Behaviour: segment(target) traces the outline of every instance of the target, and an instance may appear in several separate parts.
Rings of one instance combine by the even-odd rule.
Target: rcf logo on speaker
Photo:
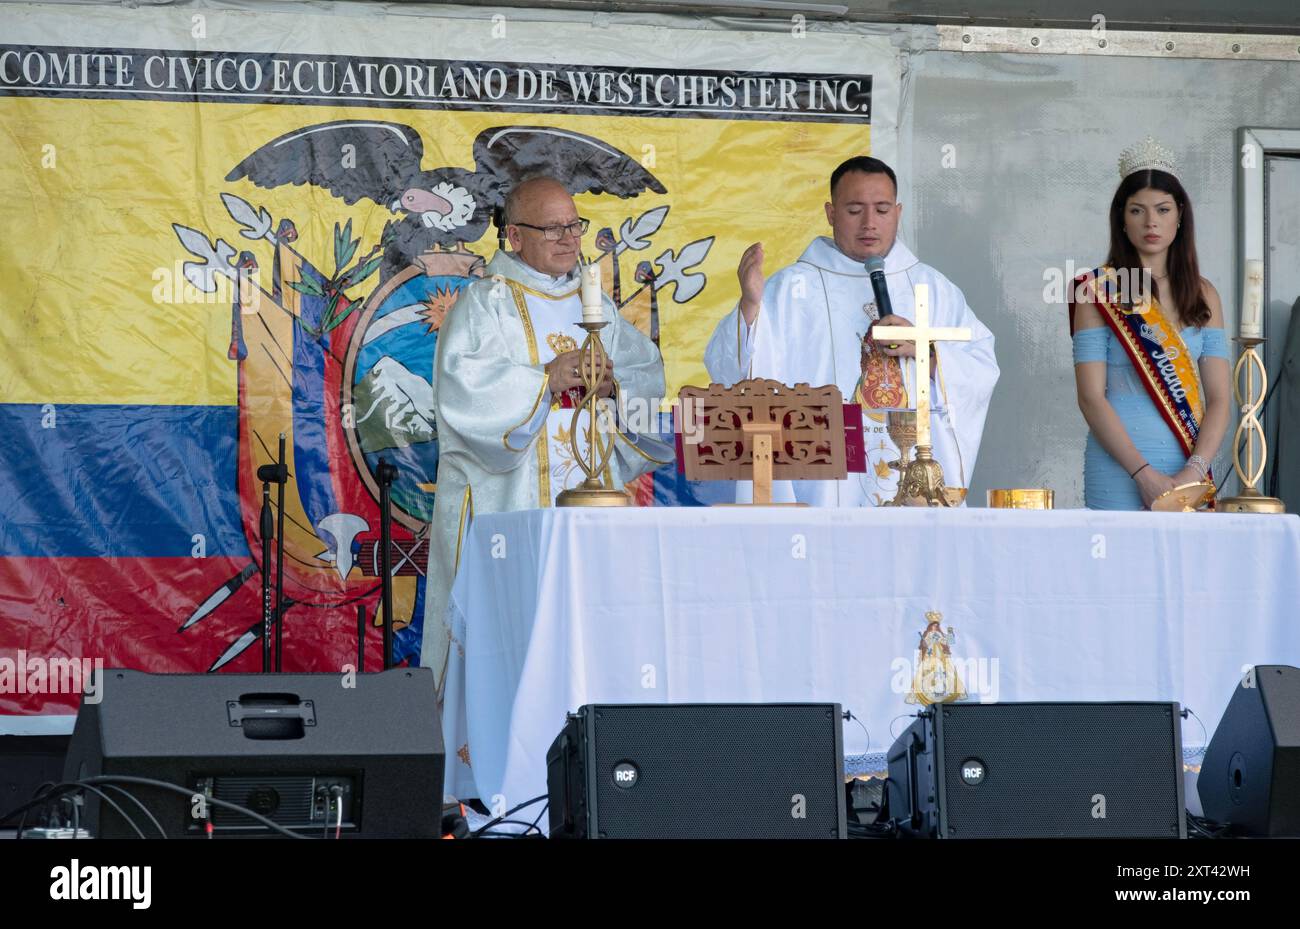
[[[134,909],[149,909],[151,901],[151,866],[81,866],[75,857],[67,867],[59,866],[52,869],[49,876],[53,879],[50,890],[50,897],[55,900],[130,900]]]
[[[636,766],[630,761],[623,761],[615,765],[613,772],[613,779],[616,786],[625,789],[629,789],[635,786],[639,776],[639,772]]]

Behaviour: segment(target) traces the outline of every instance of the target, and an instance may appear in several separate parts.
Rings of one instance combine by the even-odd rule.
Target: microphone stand
[[[288,474],[285,447],[286,438],[283,432],[279,434],[278,458],[276,554],[275,633],[275,671],[280,674],[282,667],[283,614],[285,608],[283,593],[284,571],[284,547],[285,543],[284,528],[285,513],[284,500]]]
[[[383,628],[383,670],[393,668],[393,627],[391,561],[391,485],[398,475],[398,469],[384,458],[380,458],[375,475],[380,491],[381,550],[380,555],[381,589],[381,602],[384,615]]]
[[[358,602],[357,607],[357,669],[358,673],[364,673],[364,643],[366,628],[366,611],[364,602]]]
[[[272,607],[270,573],[272,536],[274,532],[274,522],[270,507],[270,482],[264,480],[262,487],[262,504],[260,516],[260,528],[262,555],[261,587],[262,609],[262,673],[268,673],[271,668],[270,641],[272,617]]]
[[[279,437],[278,462],[258,467],[257,476],[263,483],[263,499],[260,521],[263,566],[262,575],[263,629],[262,631],[263,673],[272,671],[271,648],[272,625],[275,625],[275,650],[274,671],[279,672],[282,668],[283,576],[284,544],[284,493],[288,475],[285,457],[285,436],[282,432]],[[270,582],[271,540],[274,536],[276,543],[276,575],[274,609],[271,601]],[[273,522],[270,510],[270,486],[273,482],[278,485],[277,496],[278,518]]]

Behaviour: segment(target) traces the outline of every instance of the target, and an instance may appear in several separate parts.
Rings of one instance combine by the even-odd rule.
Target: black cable
[[[474,834],[475,838],[491,837],[508,838],[522,838],[535,831],[540,838],[545,836],[536,825],[522,820],[510,819],[503,819],[495,825],[521,825],[527,827],[523,833],[514,832],[480,831]]]
[[[317,788],[313,796],[313,809],[317,799],[324,800],[324,811],[321,840],[328,839],[329,818],[328,801],[328,793],[323,786]]]
[[[1197,816],[1186,810],[1186,823],[1189,830],[1189,837],[1208,839],[1215,839],[1226,838],[1230,830],[1230,825],[1217,823],[1204,817]]]
[[[115,790],[125,796],[133,802],[140,808],[153,824],[160,834],[161,838],[167,839],[168,835],[157,819],[134,794],[121,787],[116,785],[109,784],[105,787]]]
[[[62,784],[47,782],[41,786],[34,798],[23,805],[15,808],[0,817],[0,824],[20,813],[24,813],[32,808],[51,803],[61,795],[77,789],[77,785],[69,783]],[[49,790],[45,789],[48,784]]]
[[[1206,726],[1203,722],[1192,709],[1188,707],[1184,707],[1181,714],[1185,720],[1189,715],[1196,720],[1201,727],[1202,731],[1202,746],[1207,747],[1208,733]]]
[[[115,810],[118,814],[136,833],[141,840],[146,836],[133,819],[115,801],[99,788],[86,783],[76,782],[66,782],[55,787],[67,787],[79,790],[89,790],[101,797],[104,801]],[[80,831],[79,818],[79,804],[74,809],[75,818],[73,827],[75,836]]]
[[[77,783],[85,785],[106,784],[117,782],[152,786],[190,797],[195,796],[195,791],[173,783],[148,778],[122,775],[114,775],[88,778]],[[207,797],[206,802],[213,805],[240,813],[253,819],[288,837],[296,839],[309,839],[310,837],[293,832],[248,808],[213,797]]]
[[[51,781],[45,781],[37,787],[33,797],[39,799],[45,792],[48,788],[52,788],[56,783]],[[21,840],[27,816],[27,808],[20,808],[23,813],[17,827],[16,838]],[[0,822],[9,817],[0,817]]]
[[[541,810],[533,822],[532,827],[538,831],[539,835],[543,835],[538,825],[543,815],[545,815],[549,807],[549,801],[545,804],[544,804]]]
[[[863,730],[867,738],[867,748],[865,754],[870,754],[870,747],[871,741],[869,732],[859,717],[855,716],[850,710],[843,710],[844,719],[856,721]]]
[[[909,714],[902,714],[893,718],[890,722],[890,733],[891,739],[896,739],[900,736],[894,732],[893,725],[900,719],[909,719],[918,717],[921,713],[913,713]]]
[[[502,822],[508,817],[517,812],[537,802],[548,798],[549,794],[544,794],[513,807],[501,816],[491,821],[473,833],[472,836],[476,837]]]

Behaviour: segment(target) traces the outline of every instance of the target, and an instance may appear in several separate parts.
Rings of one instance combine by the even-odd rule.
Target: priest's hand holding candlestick
[[[583,387],[582,366],[588,363],[581,348],[559,354],[544,367],[549,377],[548,385],[552,394],[557,397],[561,396],[566,390]],[[611,397],[614,387],[614,365],[602,348],[601,353],[604,360],[604,375],[596,391],[598,397]]]

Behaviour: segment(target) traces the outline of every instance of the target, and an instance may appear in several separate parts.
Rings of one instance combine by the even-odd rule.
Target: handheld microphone
[[[871,256],[864,264],[866,270],[869,274],[880,319],[893,313],[884,272],[885,264],[884,260],[877,256]]]
[[[887,287],[884,270],[885,266],[884,260],[878,256],[872,256],[865,261],[864,265],[870,277],[878,311],[878,318],[882,319],[893,314],[892,307]],[[898,344],[890,344],[889,349],[896,349]]]

